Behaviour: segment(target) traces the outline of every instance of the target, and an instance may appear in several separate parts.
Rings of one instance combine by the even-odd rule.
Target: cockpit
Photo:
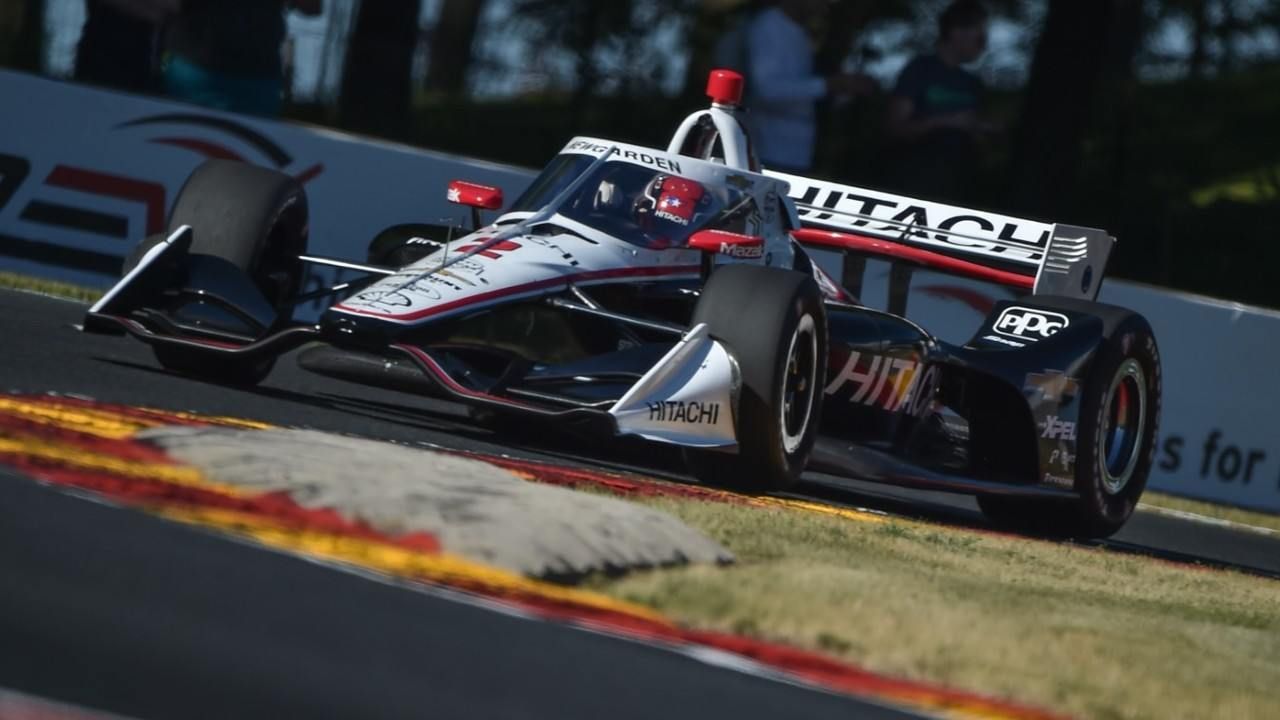
[[[571,191],[555,209],[555,214],[637,246],[649,249],[683,248],[692,234],[703,229],[735,230],[744,225],[755,204],[749,195],[730,187],[715,187],[662,169],[620,160],[598,162],[599,158],[577,153],[565,153],[554,159],[511,208],[510,212],[531,212],[545,209],[567,191]]]

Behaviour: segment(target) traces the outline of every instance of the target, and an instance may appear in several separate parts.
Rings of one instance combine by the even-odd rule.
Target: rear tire
[[[308,206],[304,190],[295,179],[281,172],[237,162],[211,159],[196,169],[179,192],[168,225],[168,235],[185,224],[194,230],[190,253],[221,257],[243,271],[277,310],[277,327],[291,320],[293,304],[301,284],[302,262],[297,258],[306,252],[308,233]],[[154,345],[156,360],[166,369],[222,383],[253,386],[262,381],[274,366],[274,358],[253,360],[229,359],[225,354],[214,351],[170,345]],[[164,239],[161,235],[145,239],[127,258],[124,272],[128,272],[148,249]]]
[[[1146,484],[1153,460],[1161,406],[1162,379],[1158,347],[1148,322],[1137,314],[1122,310],[1117,316],[1106,318],[1110,332],[1096,353],[1082,391],[1074,487],[1080,498],[1069,502],[1049,502],[998,496],[985,496],[977,498],[982,511],[995,523],[1011,529],[1045,535],[1090,538],[1108,537],[1118,531],[1132,515]]]
[[[737,264],[716,268],[704,288],[691,324],[707,323],[711,336],[725,345],[738,364],[743,382],[734,415],[739,446],[737,455],[713,451],[687,450],[685,455],[691,472],[703,482],[753,491],[781,490],[794,485],[803,470],[817,435],[820,418],[827,351],[827,327],[821,293],[812,278],[796,272]]]
[[[1118,531],[1131,516],[1145,488],[1153,461],[1161,408],[1162,372],[1157,344],[1147,320],[1132,313],[1119,326],[1096,356],[1081,412],[1075,489],[1082,495],[1077,514],[1078,534],[1089,537],[1107,537]]]

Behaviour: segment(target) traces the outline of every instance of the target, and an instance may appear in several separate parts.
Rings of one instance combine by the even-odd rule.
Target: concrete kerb
[[[424,531],[436,537],[445,551],[536,578],[560,578],[687,563],[728,563],[734,558],[725,548],[664,512],[618,499],[526,482],[508,471],[485,462],[398,445],[307,430],[246,430],[218,427],[162,427],[142,431],[137,437],[157,446],[177,460],[200,470],[212,481],[263,493],[282,492],[304,507],[332,509],[390,536]]]

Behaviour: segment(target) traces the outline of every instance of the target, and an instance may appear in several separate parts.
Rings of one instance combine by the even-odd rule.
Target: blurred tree
[[[561,49],[570,56],[572,67],[572,88],[576,100],[584,100],[594,92],[598,83],[599,68],[593,60],[595,48],[609,26],[625,25],[628,19],[631,2],[627,0],[601,3],[590,0],[517,0],[511,16],[532,38],[530,43],[537,54],[543,54],[553,47]],[[582,110],[580,103],[574,103],[577,109]],[[548,85],[554,85],[554,80],[549,79]]]
[[[339,122],[349,129],[392,137],[403,137],[408,131],[410,114],[412,65],[419,37],[420,0],[363,0],[357,9],[354,29],[349,40],[339,103]]]
[[[1187,0],[1186,4],[1190,5],[1189,11],[1192,29],[1191,35],[1192,43],[1192,52],[1189,61],[1189,74],[1194,78],[1199,79],[1203,78],[1206,69],[1211,28],[1208,9],[1210,0]]]
[[[818,49],[815,59],[815,69],[822,74],[841,72],[862,32],[872,20],[906,16],[910,12],[909,3],[902,0],[872,3],[867,0],[837,0],[831,3],[825,35],[818,40]]]
[[[1162,22],[1169,33],[1184,33],[1189,50],[1184,55],[1176,45],[1172,52],[1160,42],[1154,42],[1144,49],[1148,59],[1156,65],[1185,69],[1185,75],[1202,81],[1280,60],[1276,38],[1280,31],[1280,0],[1154,0],[1147,5],[1152,29]]]
[[[14,63],[13,55],[20,32],[25,9],[22,4],[11,2],[0,2],[0,62],[9,65]]]
[[[656,31],[674,29],[678,33],[671,39],[679,42],[698,5],[698,0],[612,0],[606,3],[595,0],[513,0],[512,18],[531,46],[542,52],[554,49],[567,54],[570,68],[569,81],[575,99],[581,100],[605,93],[639,96],[656,89],[676,64],[671,50],[680,50],[678,45],[663,49],[654,42]]]
[[[717,63],[715,56],[718,43],[740,24],[749,20],[750,14],[762,3],[757,0],[703,0],[692,9],[689,21],[689,29],[685,44],[689,55],[680,97],[693,100],[702,98],[708,75]]]
[[[1236,2],[1232,0],[1221,0],[1220,5],[1221,21],[1219,25],[1219,41],[1221,52],[1219,63],[1220,72],[1227,73],[1234,71],[1238,68],[1236,34],[1245,28],[1237,14]]]
[[[8,62],[20,68],[38,72],[42,67],[45,45],[45,28],[46,0],[22,0],[17,11],[21,15],[17,20],[17,33],[9,52]]]
[[[1124,89],[1132,84],[1134,59],[1143,36],[1143,0],[1049,0],[1044,27],[1036,47],[1015,138],[1011,171],[1012,197],[1022,210],[1048,217],[1069,213],[1077,201],[1082,145],[1100,113],[1124,114]]]
[[[473,48],[481,17],[487,4],[484,0],[444,0],[429,45],[429,63],[425,85],[426,91],[451,96],[460,95],[465,89],[469,70],[473,56]]]

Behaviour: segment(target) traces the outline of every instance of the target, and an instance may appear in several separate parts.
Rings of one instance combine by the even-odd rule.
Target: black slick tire
[[[295,179],[281,172],[237,162],[211,159],[200,166],[190,176],[177,196],[168,224],[168,234],[187,224],[194,230],[190,253],[217,256],[233,264],[247,275],[277,310],[279,325],[288,321],[292,312],[292,301],[301,286],[302,264],[298,257],[306,252],[308,232],[308,205],[304,190]],[[167,369],[208,380],[237,385],[255,385],[266,377],[274,365],[274,358],[251,360],[232,360],[214,350],[159,344],[154,346],[157,361]],[[161,235],[145,239],[127,258],[124,272],[128,272],[148,249],[164,239]]]
[[[692,450],[685,452],[690,471],[703,482],[748,491],[782,490],[795,484],[803,470],[819,429],[827,352],[827,328],[820,290],[812,278],[799,272],[736,264],[719,267],[712,273],[695,308],[692,325],[707,323],[711,336],[725,345],[738,364],[742,383],[735,414],[739,450],[736,455],[721,452]]]

